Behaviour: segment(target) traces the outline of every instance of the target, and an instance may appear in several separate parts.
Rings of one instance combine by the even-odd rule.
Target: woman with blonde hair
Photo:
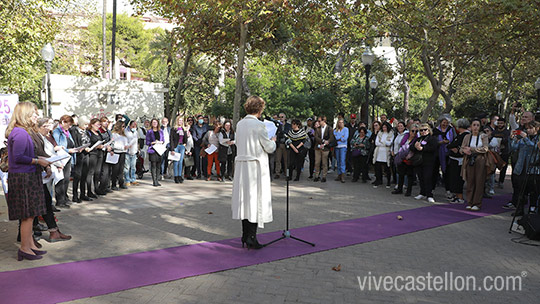
[[[135,143],[130,144],[126,136],[125,131],[125,121],[120,120],[115,123],[112,131],[112,135],[111,135],[113,143],[112,145],[114,154],[118,154],[118,161],[112,165],[112,177],[111,182],[112,186],[111,189],[114,190],[123,189],[127,189],[127,187],[124,183],[124,175],[125,157],[128,149],[132,147],[130,146]]]
[[[37,108],[33,103],[27,102],[21,102],[15,108],[11,119],[6,131],[5,135],[7,139],[9,172],[8,177],[9,192],[6,198],[10,220],[21,220],[21,246],[18,252],[18,260],[20,261],[24,259],[33,260],[41,259],[43,254],[47,251],[40,251],[34,242],[32,235],[32,226],[34,217],[46,214],[45,196],[43,191],[42,170],[39,166],[46,167],[51,164],[47,160],[35,157],[34,144],[30,134],[37,132],[36,124],[38,119]]]
[[[173,167],[174,179],[175,183],[183,183],[182,169],[186,147],[187,136],[183,116],[179,115],[175,120],[173,127],[170,132],[170,155],[175,155],[175,153],[179,153],[180,159],[177,161],[173,161]]]
[[[349,129],[344,126],[344,121],[342,118],[338,120],[336,128],[334,130],[334,136],[337,142],[337,146],[334,149],[336,155],[337,163],[338,177],[334,180],[343,182],[344,184],[345,180],[345,172],[346,168],[345,161],[347,149],[347,145],[349,134]]]

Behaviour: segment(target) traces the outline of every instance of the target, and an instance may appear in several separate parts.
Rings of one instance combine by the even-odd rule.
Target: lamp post
[[[362,114],[362,120],[368,123],[369,117],[369,78],[370,74],[371,66],[375,58],[375,56],[371,51],[371,50],[368,45],[366,48],[361,57],[362,61],[363,66],[364,65],[366,73],[365,95],[364,110],[361,114]]]
[[[503,107],[501,103],[501,102],[503,98],[503,93],[500,91],[498,91],[495,96],[495,97],[497,101],[498,107],[500,112],[502,112]]]
[[[536,110],[537,112],[540,111],[540,76],[536,81],[534,85],[536,90],[537,96],[537,101]]]
[[[370,88],[371,86],[373,98],[372,99],[372,122],[375,121],[375,100],[376,90],[378,86],[378,82],[375,76],[373,76],[370,81],[369,84]]]
[[[218,86],[216,86],[214,90],[214,93],[216,100],[217,103],[219,100],[219,98],[220,90]]]
[[[50,75],[52,62],[54,58],[55,54],[54,50],[51,44],[47,43],[41,50],[41,54],[42,58],[45,62],[45,64],[47,75],[47,83],[46,81],[47,88],[47,92],[46,97],[47,95],[46,106],[46,113],[48,117],[51,117],[51,90]]]

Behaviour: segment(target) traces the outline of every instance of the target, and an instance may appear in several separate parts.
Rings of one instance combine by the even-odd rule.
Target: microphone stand
[[[281,240],[290,238],[310,245],[314,247],[316,245],[315,244],[296,237],[292,236],[289,230],[289,182],[291,177],[290,176],[290,169],[287,163],[287,168],[286,189],[286,229],[283,231],[282,236],[270,242],[263,245],[265,247]],[[287,153],[288,153],[289,145],[286,145],[287,149]]]

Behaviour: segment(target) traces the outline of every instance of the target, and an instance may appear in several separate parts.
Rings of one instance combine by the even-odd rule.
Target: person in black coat
[[[234,159],[236,156],[235,133],[233,129],[230,121],[225,121],[223,127],[218,135],[219,141],[218,160],[220,163],[221,168],[222,180],[227,179],[232,182],[233,173],[234,169]]]
[[[420,187],[420,194],[414,198],[418,200],[427,198],[428,202],[433,203],[435,202],[433,198],[432,177],[433,167],[435,163],[435,154],[438,150],[438,139],[433,134],[430,125],[425,123],[420,125],[419,129],[420,133],[420,136],[409,149],[417,154],[421,155],[423,161],[415,169],[417,175],[419,179]]]

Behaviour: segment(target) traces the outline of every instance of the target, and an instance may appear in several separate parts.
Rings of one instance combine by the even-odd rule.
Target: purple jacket
[[[153,130],[151,129],[147,131],[146,136],[146,144],[149,148],[148,149],[148,153],[151,154],[155,153],[155,151],[152,146],[152,142],[156,141],[157,140],[164,141],[164,137],[163,132],[161,129],[159,130],[160,138],[158,139],[155,138],[155,135]]]
[[[38,166],[30,164],[35,157],[34,150],[34,144],[30,135],[24,129],[19,127],[15,127],[11,132],[8,138],[8,157],[9,173],[31,173],[36,172]]]

